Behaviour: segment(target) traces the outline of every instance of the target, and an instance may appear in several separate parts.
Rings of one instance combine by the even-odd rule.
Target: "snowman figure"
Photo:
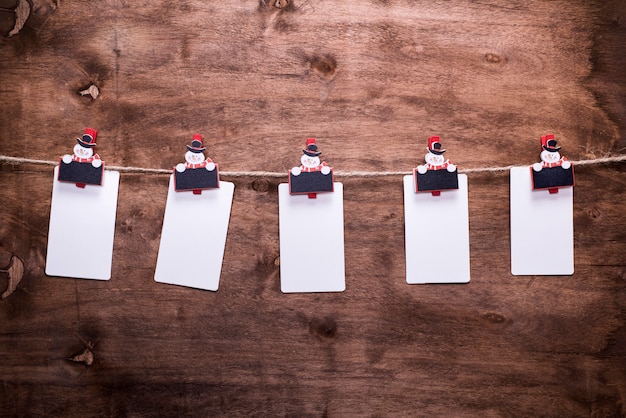
[[[446,150],[442,148],[439,136],[430,136],[428,144],[428,152],[425,156],[426,164],[418,166],[417,170],[419,174],[425,174],[429,170],[438,170],[445,169],[449,172],[454,172],[457,167],[448,160],[444,160],[443,154]]]
[[[181,173],[188,169],[193,169],[204,168],[208,171],[213,171],[216,167],[210,158],[205,158],[204,153],[207,147],[203,147],[202,136],[199,134],[194,134],[191,145],[186,145],[188,150],[185,154],[185,163],[180,163],[176,165],[175,170]]]
[[[557,146],[557,142],[554,138],[554,134],[548,134],[541,137],[542,147],[543,149],[540,155],[542,162],[533,164],[533,169],[535,172],[539,172],[544,168],[561,167],[566,170],[571,167],[571,163],[566,158],[561,156],[559,151],[562,147]]]
[[[306,141],[306,145],[301,158],[301,167],[292,167],[291,172],[294,176],[298,176],[303,172],[314,172],[318,171],[325,175],[330,174],[331,170],[327,163],[320,160],[319,155],[321,155],[321,151],[318,151],[315,138],[308,138]]]
[[[74,146],[73,155],[65,154],[62,158],[63,163],[68,164],[72,163],[74,161],[81,163],[90,163],[94,168],[98,168],[102,166],[102,162],[99,155],[94,153],[94,148],[96,145],[97,130],[90,128],[86,128],[85,132],[82,136],[82,138],[77,138],[78,143]]]

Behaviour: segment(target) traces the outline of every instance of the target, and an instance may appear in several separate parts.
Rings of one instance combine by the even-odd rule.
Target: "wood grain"
[[[578,167],[574,198],[575,274],[570,277],[514,277],[510,275],[508,175],[490,173],[469,175],[471,266],[472,281],[466,285],[409,286],[405,283],[402,178],[343,178],[347,290],[338,294],[284,294],[280,293],[277,178],[236,178],[233,206],[219,292],[207,292],[153,282],[167,189],[168,175],[122,174],[117,215],[112,280],[105,282],[47,277],[44,272],[52,177],[50,167],[0,164],[0,269],[6,269],[13,255],[24,263],[25,272],[15,291],[0,301],[0,409],[5,416],[579,416],[626,416],[626,217],[624,164]],[[112,0],[96,2],[32,0],[29,18],[16,35],[7,36],[15,26],[17,1],[0,2],[0,154],[50,160],[68,152],[86,125],[98,129],[98,152],[108,164],[168,169],[180,161],[193,132],[203,133],[210,156],[226,171],[285,171],[297,163],[305,137],[316,136],[325,160],[338,170],[409,170],[423,160],[428,135],[441,135],[451,160],[461,168],[530,164],[538,159],[539,136],[552,131],[570,160],[624,153],[626,125],[625,6],[622,1],[432,2],[405,0],[339,2],[301,0],[138,2]],[[10,284],[6,273],[0,273],[0,293]],[[538,237],[539,246],[549,252],[549,237]],[[443,249],[433,249],[433,258],[446,261]]]

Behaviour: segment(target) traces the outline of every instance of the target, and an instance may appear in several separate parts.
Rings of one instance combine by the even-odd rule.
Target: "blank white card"
[[[290,195],[288,183],[279,184],[280,276],[282,293],[333,292],[345,291],[344,231],[343,204],[343,183],[334,182],[334,192],[317,193],[317,198],[311,199],[306,195]]]
[[[119,182],[119,172],[104,170],[102,185],[87,185],[82,189],[71,183],[58,181],[58,165],[54,170],[54,177],[51,206],[46,263],[45,271],[47,275],[87,279],[109,280],[111,276],[112,257]]]
[[[220,188],[203,190],[201,194],[195,194],[191,191],[174,191],[174,176],[171,175],[154,280],[158,282],[214,291],[218,289],[234,191],[234,183],[220,181]]]
[[[573,187],[559,188],[558,193],[550,194],[548,190],[532,190],[530,167],[513,167],[510,173],[510,207],[511,229],[511,271],[513,275],[571,275],[574,271],[573,227]]]
[[[458,179],[458,190],[442,190],[440,196],[434,196],[429,192],[415,192],[414,179],[412,175],[404,176],[405,232],[406,264],[406,279],[408,284],[442,283],[466,283],[470,281],[469,219],[468,210],[468,183],[466,174],[459,174]]]

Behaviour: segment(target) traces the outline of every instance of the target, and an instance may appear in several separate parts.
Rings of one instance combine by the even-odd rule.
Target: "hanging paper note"
[[[428,152],[425,157],[426,163],[415,168],[413,176],[404,176],[405,230],[406,270],[406,279],[408,284],[442,283],[466,283],[470,281],[469,225],[468,208],[468,183],[466,175],[459,175],[455,165],[444,159],[443,154],[446,150],[442,148],[439,136],[429,137]]]
[[[324,162],[320,161],[320,154],[315,139],[308,138],[301,159],[301,165],[292,169],[289,174],[289,184],[279,184],[280,275],[282,292],[287,293],[322,292],[339,292],[345,290],[344,234],[343,215],[343,184],[333,181],[333,170]]]
[[[541,162],[529,167],[514,167],[510,171],[511,236],[511,270],[513,275],[572,275],[574,270],[573,227],[573,189],[574,181],[573,166],[566,158],[561,156],[553,135],[542,136]]]
[[[84,135],[78,139],[72,155],[64,155],[54,171],[54,176],[46,264],[46,275],[88,279],[106,280],[110,279],[119,181],[119,172],[104,170],[104,163],[94,151],[97,133],[95,129],[87,128]]]
[[[178,164],[171,175],[154,280],[158,282],[178,285],[213,291],[218,290],[234,190],[234,183],[219,181],[218,166],[209,158],[205,158],[202,136],[195,134],[191,144],[186,146],[188,150],[185,155],[185,163]]]

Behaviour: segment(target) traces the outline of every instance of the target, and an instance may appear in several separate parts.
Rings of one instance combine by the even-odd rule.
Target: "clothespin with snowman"
[[[96,146],[97,130],[92,128],[86,128],[84,134],[78,139],[73,151],[73,155],[67,154],[62,156],[58,165],[54,170],[46,262],[46,275],[88,279],[107,280],[111,277],[112,259],[119,181],[119,172],[104,169],[105,164],[94,150]],[[80,233],[72,232],[85,225],[89,226]],[[89,255],[77,257],[77,254],[84,254],[87,248]],[[85,187],[93,184],[99,187]]]
[[[83,136],[77,139],[77,143],[73,149],[73,155],[66,154],[62,156],[59,164],[58,177],[58,181],[70,182],[75,183],[78,188],[85,188],[86,184],[93,185],[102,185],[102,181],[104,169],[104,163],[98,154],[93,152],[96,145],[97,130],[90,128],[86,128]]]
[[[307,138],[300,165],[292,168],[289,173],[289,183],[280,183],[278,188],[279,202],[280,275],[281,291],[285,293],[340,292],[345,290],[344,232],[343,203],[343,185],[339,182],[334,182],[333,170],[324,162],[320,160],[320,152],[315,138]],[[316,268],[310,268],[311,260],[315,260]],[[313,224],[314,234],[307,233]]]
[[[154,279],[156,282],[214,291],[218,289],[234,191],[234,184],[230,182],[220,181],[218,165],[203,154],[206,150],[201,134],[194,134],[185,154],[185,162],[176,165],[170,177]],[[201,258],[192,263],[183,262],[192,254],[201,253]],[[193,218],[193,232],[189,233],[189,223]]]
[[[560,148],[552,133],[541,136],[542,150],[540,154],[541,161],[529,166],[511,168],[510,175],[511,271],[513,275],[571,275],[574,271],[573,198],[574,180],[573,165],[559,153]],[[549,236],[549,255],[548,258],[537,240]]]
[[[320,160],[321,151],[319,151],[315,138],[308,138],[301,158],[301,165],[291,168],[289,175],[289,194],[307,194],[309,198],[316,198],[318,192],[333,192],[334,188],[334,175],[331,167],[325,162]]]
[[[574,186],[574,176],[573,167],[566,157],[561,156],[559,151],[562,147],[558,146],[553,134],[548,134],[541,137],[542,150],[540,155],[541,161],[532,165],[531,173],[533,190],[543,190],[548,189],[550,194],[558,193],[558,189],[564,187]]]
[[[428,152],[425,156],[425,163],[413,169],[413,175],[407,175],[403,177],[404,195],[406,271],[406,280],[408,284],[444,283],[466,283],[470,281],[468,180],[466,174],[457,174],[457,167],[442,155],[447,151],[443,147],[439,136],[431,136],[428,140]],[[432,260],[433,248],[445,256],[446,263],[445,268]]]
[[[204,152],[207,148],[203,146],[202,136],[199,134],[194,134],[191,144],[187,146],[187,151],[185,154],[185,163],[181,163],[177,164],[174,171],[175,191],[193,191],[193,194],[201,194],[203,190],[217,188],[220,186],[218,166],[209,157],[205,158]]]
[[[444,159],[443,154],[447,151],[441,147],[440,136],[431,136],[428,141],[428,152],[425,156],[426,164],[421,165],[414,169],[414,174],[415,192],[431,192],[433,196],[440,196],[442,190],[451,190],[458,189],[458,180],[457,169],[455,165]]]

